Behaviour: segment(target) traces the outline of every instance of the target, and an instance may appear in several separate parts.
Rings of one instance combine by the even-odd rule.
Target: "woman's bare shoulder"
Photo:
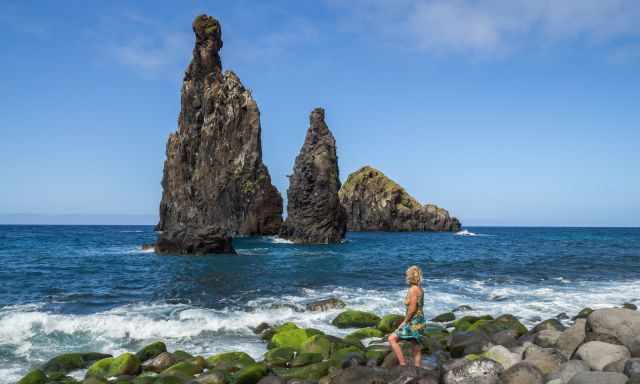
[[[416,285],[412,285],[409,290],[410,294],[418,296],[422,294],[423,291],[422,288]]]

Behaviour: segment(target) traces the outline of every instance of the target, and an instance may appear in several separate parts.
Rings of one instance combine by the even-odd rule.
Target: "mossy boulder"
[[[91,377],[106,378],[123,375],[135,375],[139,373],[141,367],[140,360],[134,355],[130,353],[126,353],[114,358],[105,358],[94,363],[88,370],[85,377]]]
[[[107,384],[109,381],[103,378],[92,377],[88,377],[90,378],[85,378],[82,382],[82,384]],[[133,384],[148,384],[145,382],[138,382],[134,380]]]
[[[164,376],[160,376],[152,383],[155,384],[185,384],[185,382],[184,378],[178,376],[170,375],[165,376],[163,375]]]
[[[273,368],[274,373],[282,378],[286,379],[319,380],[325,376],[329,373],[329,362],[325,361],[301,367],[291,368]]]
[[[196,363],[192,361],[182,361],[168,368],[161,373],[161,375],[166,376],[176,376],[189,378],[195,376],[203,371],[203,367]]]
[[[229,372],[234,372],[256,363],[252,357],[243,352],[227,352],[211,356],[207,358],[207,365],[209,369],[217,369]]]
[[[332,349],[332,343],[330,339],[324,335],[315,335],[306,340],[302,345],[300,349],[301,353],[317,353],[321,354],[324,358],[328,358],[330,356]]]
[[[17,382],[17,384],[45,384],[47,381],[47,377],[44,372],[44,371],[38,369],[30,372]]]
[[[377,328],[384,333],[387,334],[394,332],[397,329],[404,319],[404,316],[399,315],[395,314],[390,314],[382,317],[378,324],[377,323]]]
[[[181,350],[177,350],[173,352],[173,356],[175,357],[177,361],[181,361],[193,359],[191,358],[195,357],[187,352]]]
[[[199,376],[195,379],[195,383],[202,384],[227,384],[232,382],[232,378],[227,372],[219,370],[211,370],[206,373]]]
[[[489,314],[484,316],[465,316],[459,319],[454,321],[453,325],[455,329],[455,331],[464,332],[468,331],[470,326],[477,322],[481,320],[494,320]]]
[[[294,330],[297,329],[301,329],[294,323],[290,322],[286,322],[274,328],[274,332],[276,333],[284,331]]]
[[[299,367],[308,365],[316,363],[323,361],[323,355],[319,353],[299,353],[293,360],[291,363],[291,367]]]
[[[383,346],[375,346],[377,347],[367,348],[364,355],[367,361],[371,360],[375,361],[376,365],[380,365],[384,360],[384,359],[390,352],[390,348]]]
[[[374,314],[368,312],[353,310],[346,310],[338,315],[332,322],[333,325],[341,329],[346,328],[355,328],[372,327],[377,326],[381,319],[381,318]]]
[[[344,338],[346,339],[351,340],[360,340],[368,338],[380,338],[384,336],[384,333],[377,328],[367,327],[368,328],[363,328],[353,332]]]
[[[270,366],[284,366],[293,359],[296,351],[295,349],[287,347],[281,347],[279,348],[275,348],[267,351],[264,356],[264,361]]]
[[[267,375],[268,371],[267,367],[263,364],[255,363],[245,367],[239,371],[234,375],[233,380],[234,384],[256,384],[263,377]]]
[[[362,361],[366,361],[365,352],[357,347],[351,346],[344,348],[335,351],[331,357],[330,362],[331,366],[335,367],[340,368],[346,359],[355,355]]]
[[[518,338],[528,332],[528,330],[518,319],[511,315],[503,315],[493,320],[479,320],[468,327],[467,332],[473,332],[480,329],[490,336],[505,330],[513,330]]]
[[[307,334],[309,337],[317,335],[324,335],[325,333],[317,329],[311,328],[306,328],[305,330]]]
[[[105,358],[112,357],[112,355],[92,352],[88,353],[67,353],[55,357],[43,365],[42,370],[47,374],[58,372],[67,373],[75,370],[87,368],[94,362]]]
[[[454,321],[456,318],[454,313],[452,312],[447,312],[438,315],[431,320],[432,321],[441,323]]]
[[[585,318],[588,318],[590,314],[594,311],[592,308],[587,307],[587,308],[582,309],[574,318],[573,316],[573,320]]]
[[[167,352],[166,344],[162,341],[158,341],[145,346],[135,354],[141,362],[147,361],[148,360],[154,358],[164,352]]]
[[[157,379],[157,374],[153,372],[149,372],[151,373],[145,373],[135,378],[132,382],[132,384],[154,384]]]
[[[304,342],[309,338],[309,336],[304,329],[297,328],[297,329],[282,330],[274,334],[268,346],[269,349],[273,348],[282,347],[289,347],[294,349],[299,350]]]

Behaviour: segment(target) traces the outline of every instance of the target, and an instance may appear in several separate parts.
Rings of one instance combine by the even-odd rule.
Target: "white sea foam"
[[[460,236],[474,237],[481,236],[492,236],[494,235],[484,234],[480,234],[472,232],[466,229],[463,229],[463,230],[456,232],[455,235]]]
[[[8,347],[15,355],[13,360],[4,360],[0,356],[0,383],[14,383],[29,368],[23,363],[16,366],[16,361],[28,361],[28,365],[40,363],[57,354],[77,350],[88,350],[116,354],[137,349],[144,343],[158,339],[163,339],[171,350],[181,349],[205,356],[223,351],[242,350],[257,358],[264,353],[267,346],[250,330],[262,322],[277,323],[292,321],[304,327],[313,327],[335,335],[346,335],[350,330],[337,330],[330,323],[340,309],[323,312],[300,312],[306,301],[331,296],[342,298],[350,308],[371,311],[379,314],[402,313],[405,290],[382,291],[359,288],[328,287],[315,289],[303,289],[299,295],[287,295],[276,297],[264,297],[247,302],[243,308],[210,309],[184,304],[140,304],[123,306],[104,312],[83,315],[57,314],[45,311],[42,305],[19,305],[0,308],[0,347]],[[473,309],[470,314],[493,314],[511,313],[521,318],[528,327],[540,320],[565,312],[570,316],[587,306],[598,308],[617,305],[640,298],[640,281],[580,283],[530,287],[514,284],[498,285],[483,281],[446,280],[430,279],[425,282],[425,310],[429,318],[463,304],[470,305]]]
[[[277,244],[294,244],[293,241],[287,240],[289,239],[284,239],[277,236],[269,236],[265,238],[272,243]]]

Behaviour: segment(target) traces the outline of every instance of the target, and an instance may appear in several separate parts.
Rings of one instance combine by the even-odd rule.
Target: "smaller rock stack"
[[[346,215],[344,209],[340,203],[338,195],[341,186],[336,149],[336,142],[325,121],[325,111],[321,108],[315,108],[310,115],[310,125],[307,131],[305,141],[295,161],[293,173],[289,178],[287,217],[280,231],[280,236],[296,243],[322,244],[339,242],[345,237],[346,229]]]

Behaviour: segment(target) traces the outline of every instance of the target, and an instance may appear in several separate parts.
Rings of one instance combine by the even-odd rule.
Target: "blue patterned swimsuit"
[[[403,340],[414,340],[419,343],[421,342],[423,337],[426,326],[426,322],[423,311],[424,297],[424,291],[423,291],[418,301],[416,311],[409,323],[403,325],[396,331],[396,335]],[[405,303],[408,312],[409,304]]]

